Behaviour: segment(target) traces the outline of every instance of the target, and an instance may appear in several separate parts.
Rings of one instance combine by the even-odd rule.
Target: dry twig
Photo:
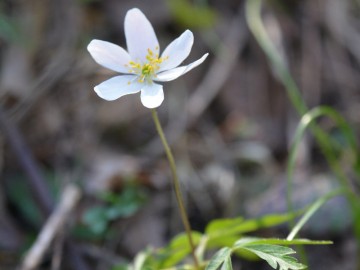
[[[75,206],[80,198],[80,191],[77,187],[70,183],[64,190],[61,200],[58,206],[47,221],[34,244],[27,254],[20,269],[27,270],[36,269],[39,265],[44,255],[48,249],[52,241],[56,235],[61,229],[64,225],[72,211]]]

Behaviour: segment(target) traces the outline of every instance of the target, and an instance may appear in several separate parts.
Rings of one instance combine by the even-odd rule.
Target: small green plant
[[[136,213],[143,205],[146,201],[146,196],[143,190],[135,185],[129,184],[126,185],[121,193],[105,192],[99,195],[99,199],[105,204],[102,206],[97,206],[89,209],[84,213],[83,218],[84,223],[88,226],[91,232],[97,235],[102,235],[108,230],[109,223],[120,218],[125,218],[130,216]]]
[[[331,244],[331,241],[313,241],[305,239],[283,239],[250,237],[245,234],[254,232],[260,229],[273,227],[289,221],[303,211],[293,214],[279,214],[269,215],[256,219],[245,219],[240,217],[231,219],[217,219],[210,222],[206,227],[204,233],[192,231],[192,237],[197,247],[195,252],[201,269],[212,270],[223,269],[232,269],[232,262],[231,257],[236,256],[241,258],[254,260],[260,258],[268,262],[269,265],[275,269],[278,267],[282,270],[293,269],[303,269],[307,267],[300,263],[292,255],[296,252],[288,245],[298,245]],[[172,239],[166,247],[159,249],[153,249],[149,248],[139,253],[135,258],[134,262],[127,265],[117,266],[113,269],[139,270],[148,269],[160,269],[164,270],[187,269],[192,270],[196,269],[193,265],[188,263],[187,259],[191,252],[191,250],[185,234],[180,234]],[[211,257],[207,255],[215,254]]]

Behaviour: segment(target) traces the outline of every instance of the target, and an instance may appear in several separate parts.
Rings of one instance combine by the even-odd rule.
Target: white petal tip
[[[99,47],[99,43],[103,42],[100,40],[94,39],[88,44],[87,49],[90,53],[91,51],[98,48]]]
[[[126,16],[135,16],[141,14],[143,16],[145,16],[142,11],[138,8],[133,8],[129,10],[128,10],[126,14]]]
[[[188,29],[184,31],[184,34],[193,36],[193,34],[191,30]]]
[[[186,71],[188,71],[201,64],[205,61],[209,54],[210,53],[205,53],[207,54],[204,54],[201,58],[196,61],[195,60],[193,67],[192,65],[190,66],[189,64],[189,69]]]
[[[113,98],[109,98],[109,96],[105,95],[104,96],[103,90],[102,92],[98,86],[96,86],[95,85],[94,90],[99,97],[103,99],[108,101],[112,101],[116,99]]]
[[[136,7],[132,8],[127,11],[127,13],[132,12],[139,12],[140,11],[142,13],[140,9]]]
[[[147,98],[146,100],[142,99],[141,100],[142,104],[147,108],[151,109],[159,107],[162,103],[164,99],[164,96],[162,96],[162,98],[157,97],[153,99],[151,99]]]
[[[164,94],[162,85],[156,84],[154,84],[150,85],[145,85],[141,92],[141,101],[143,105],[144,106],[150,109],[156,108],[160,106],[162,103],[164,99]]]

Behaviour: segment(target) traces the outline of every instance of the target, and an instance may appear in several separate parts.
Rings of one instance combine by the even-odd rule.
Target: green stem
[[[173,187],[175,192],[176,198],[180,212],[181,218],[186,231],[191,250],[191,253],[194,261],[195,269],[199,269],[199,263],[195,254],[195,247],[194,242],[192,238],[191,227],[189,222],[187,213],[184,205],[179,182],[176,166],[171,150],[168,144],[158,117],[157,113],[155,109],[151,109],[152,116],[158,133],[163,144],[170,167],[172,175],[173,183]]]

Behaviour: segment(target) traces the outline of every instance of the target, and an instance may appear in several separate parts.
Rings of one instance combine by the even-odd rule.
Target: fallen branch
[[[28,252],[25,257],[22,265],[20,269],[25,270],[31,270],[37,268],[41,262],[44,255],[49,248],[52,241],[57,234],[63,227],[69,216],[80,198],[80,190],[74,184],[70,184],[65,187],[61,200],[59,204],[55,210],[51,215],[45,224],[42,230],[38,236],[34,244]]]

